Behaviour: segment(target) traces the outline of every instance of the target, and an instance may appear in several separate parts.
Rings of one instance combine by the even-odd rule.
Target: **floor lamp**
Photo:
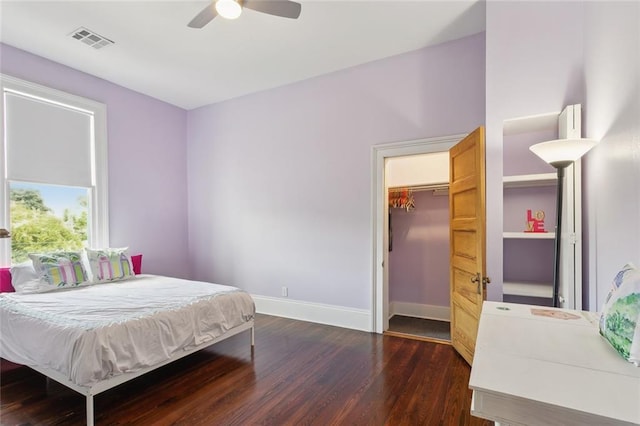
[[[530,150],[543,160],[552,166],[557,169],[557,191],[556,214],[555,246],[554,259],[553,296],[553,307],[559,307],[559,296],[561,245],[562,210],[565,169],[579,159],[596,145],[597,141],[590,139],[560,139],[536,144],[530,147]]]

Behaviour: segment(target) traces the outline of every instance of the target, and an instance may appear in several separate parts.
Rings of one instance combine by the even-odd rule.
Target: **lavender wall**
[[[529,1],[515,2],[489,1],[486,5],[486,138],[487,206],[499,212],[503,210],[503,190],[502,186],[503,164],[503,120],[558,111],[570,104],[584,103],[583,52],[583,34],[584,6],[583,2],[547,2]],[[502,214],[489,214],[487,216],[487,271],[493,282],[488,286],[488,298],[492,300],[502,300],[503,265]]]
[[[110,246],[129,246],[132,252],[144,254],[143,267],[144,272],[184,277],[189,275],[187,264],[187,217],[186,156],[185,142],[186,128],[186,111],[95,77],[0,43],[0,69],[2,73],[107,104],[109,164]]]
[[[509,239],[504,239],[504,277],[505,281],[516,282],[523,282],[552,283],[554,270],[554,239],[533,239],[529,240]]]
[[[508,135],[503,134],[503,176],[510,176],[527,174],[550,173],[556,173],[556,170],[536,155],[530,151],[529,147],[534,144],[545,141],[553,140],[558,138],[558,131],[557,126],[552,130],[540,130]]]
[[[189,249],[193,277],[236,285],[258,295],[280,297],[282,286],[288,286],[291,299],[370,310],[372,289],[371,192],[371,147],[375,144],[469,132],[484,122],[484,34],[456,41],[367,64],[276,89],[190,111],[188,121]]]
[[[640,2],[587,2],[585,21],[586,134],[601,141],[588,155],[584,167],[585,222],[584,227],[587,248],[585,270],[588,275],[589,291],[584,293],[588,298],[584,304],[591,310],[600,310],[615,274],[627,262],[632,262],[640,268],[640,18]]]
[[[449,201],[447,196],[434,196],[432,191],[420,191],[414,193],[415,209],[409,212],[402,209],[391,209],[393,233],[393,249],[389,255],[389,301],[449,307],[450,303],[449,270]]]

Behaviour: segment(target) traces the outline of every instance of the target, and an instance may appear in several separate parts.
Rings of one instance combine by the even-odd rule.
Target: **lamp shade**
[[[597,140],[580,138],[581,139],[559,139],[540,143],[530,146],[530,150],[546,162],[555,167],[565,167],[577,160],[585,154],[597,144]]]

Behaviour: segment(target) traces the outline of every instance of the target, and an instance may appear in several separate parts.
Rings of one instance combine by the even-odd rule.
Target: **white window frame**
[[[0,86],[2,97],[0,101],[0,115],[2,122],[2,143],[0,151],[0,199],[2,203],[0,210],[0,227],[9,229],[10,218],[9,213],[10,204],[9,183],[7,178],[6,147],[5,139],[6,127],[6,120],[4,100],[4,95],[6,91],[24,94],[51,102],[62,104],[88,113],[93,116],[93,137],[91,150],[92,156],[92,186],[89,190],[89,203],[88,244],[92,247],[109,247],[108,164],[107,125],[106,105],[95,101],[3,74],[0,74]],[[9,266],[11,262],[11,256],[10,239],[1,239],[0,244],[0,266]]]

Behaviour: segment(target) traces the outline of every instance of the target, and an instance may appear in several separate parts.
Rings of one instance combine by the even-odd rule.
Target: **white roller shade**
[[[92,115],[76,109],[11,92],[5,91],[5,131],[7,174],[7,179],[32,182],[84,187],[92,187]]]

